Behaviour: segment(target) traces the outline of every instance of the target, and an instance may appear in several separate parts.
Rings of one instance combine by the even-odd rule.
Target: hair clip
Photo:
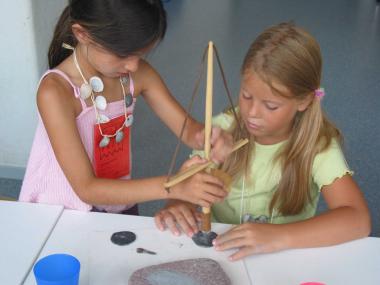
[[[62,47],[69,50],[74,50],[75,48],[70,45],[66,43],[62,43]]]
[[[320,87],[322,88],[319,88],[314,91],[315,96],[320,100],[322,100],[325,95],[325,91],[324,88]]]

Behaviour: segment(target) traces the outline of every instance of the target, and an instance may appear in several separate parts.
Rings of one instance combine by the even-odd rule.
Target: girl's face
[[[273,83],[273,86],[283,94],[289,94],[289,98],[280,95],[274,94],[270,86],[260,79],[260,78],[255,72],[247,72],[242,78],[239,99],[239,105],[242,119],[249,133],[254,136],[256,141],[261,144],[274,144],[287,139],[290,133],[295,115],[299,111],[304,111],[307,107],[309,101],[299,101],[291,98],[291,94],[285,86],[279,84]]]
[[[88,61],[94,69],[102,74],[107,77],[118,77],[126,75],[130,72],[132,73],[138,70],[140,60],[148,50],[143,50],[127,57],[120,57],[112,53],[97,45],[93,44],[89,44],[86,52]]]
[[[86,59],[89,65],[96,71],[107,77],[118,77],[126,75],[130,72],[136,72],[139,66],[140,59],[152,49],[157,44],[154,43],[147,47],[126,57],[120,57],[114,54],[100,45],[92,41],[85,28],[83,28],[80,24],[76,23],[72,25],[72,30],[74,35],[78,41],[82,56]]]

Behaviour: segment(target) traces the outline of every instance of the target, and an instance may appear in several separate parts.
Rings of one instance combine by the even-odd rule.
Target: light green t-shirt
[[[317,154],[314,160],[312,168],[312,176],[311,203],[307,204],[304,210],[299,214],[291,216],[282,216],[274,209],[270,214],[269,205],[279,183],[281,176],[281,170],[279,164],[273,164],[273,160],[277,152],[285,143],[285,141],[272,145],[262,145],[255,142],[255,156],[251,158],[250,177],[248,178],[241,177],[231,185],[230,192],[228,196],[223,202],[213,205],[212,210],[213,221],[231,224],[239,224],[241,219],[249,213],[251,220],[268,222],[278,224],[283,224],[307,219],[315,215],[321,188],[332,183],[336,179],[348,174],[352,175],[353,173],[349,168],[339,145],[334,139],[328,149],[321,153]],[[232,116],[223,113],[213,118],[213,126],[219,126],[223,129],[228,129],[233,120]],[[193,155],[196,154],[202,155],[201,151],[193,151]]]

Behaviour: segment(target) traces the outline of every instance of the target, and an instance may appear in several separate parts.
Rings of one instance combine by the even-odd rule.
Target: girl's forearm
[[[368,236],[371,230],[370,217],[367,209],[360,209],[347,206],[334,209],[305,221],[290,224],[278,225],[280,232],[279,234],[283,234],[283,249],[294,248],[302,248],[328,246],[337,244],[364,237]]]
[[[204,128],[204,125],[198,122],[194,119],[193,118],[189,118],[185,129],[182,141],[189,147],[193,149],[202,149],[204,145],[204,142],[201,142],[196,139],[196,135],[201,133]]]
[[[166,178],[164,175],[160,177],[156,177],[143,179],[123,180],[105,179],[97,178],[89,179],[88,183],[83,183],[77,191],[76,191],[80,199],[86,203],[92,205],[100,204],[109,205],[116,205],[131,204],[154,200],[165,199],[169,197],[168,193],[164,189],[163,184]]]

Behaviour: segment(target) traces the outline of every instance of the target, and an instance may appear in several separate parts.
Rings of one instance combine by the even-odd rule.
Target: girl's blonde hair
[[[273,82],[284,85],[290,92],[293,99],[302,100],[308,97],[312,98],[311,102],[305,111],[296,113],[291,134],[287,142],[277,155],[274,162],[280,162],[282,173],[278,188],[271,201],[269,208],[271,213],[275,207],[277,212],[283,215],[294,215],[302,212],[306,204],[311,201],[310,190],[312,183],[312,165],[316,155],[328,148],[334,137],[341,144],[343,139],[339,131],[327,118],[321,108],[320,101],[313,93],[320,87],[322,63],[320,48],[316,40],[307,32],[291,23],[281,23],[266,30],[256,38],[250,47],[245,57],[241,70],[242,75],[253,72],[272,88],[275,94],[289,97],[289,94],[283,94],[274,88]],[[223,164],[222,169],[226,171],[236,179],[248,171],[250,163],[249,159],[254,148],[254,138],[250,137],[250,143],[235,153]],[[230,128],[235,140],[250,136],[244,125],[240,131],[235,121]]]

